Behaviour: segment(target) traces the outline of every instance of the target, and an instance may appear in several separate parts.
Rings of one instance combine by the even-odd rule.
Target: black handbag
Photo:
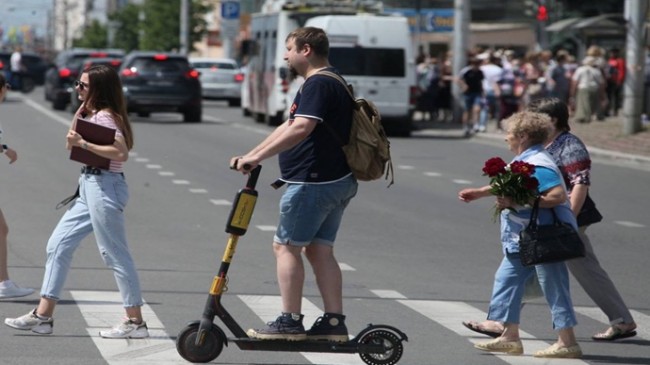
[[[603,217],[596,207],[594,201],[590,197],[588,193],[584,202],[580,212],[577,217],[577,221],[578,227],[582,227],[588,225],[602,221]]]
[[[554,207],[551,211],[553,215],[553,223],[546,225],[538,225],[537,220],[539,213],[539,197],[535,201],[528,226],[520,232],[519,249],[521,263],[525,266],[557,262],[585,256],[585,249],[584,245],[575,229],[570,225],[559,220],[555,212]]]

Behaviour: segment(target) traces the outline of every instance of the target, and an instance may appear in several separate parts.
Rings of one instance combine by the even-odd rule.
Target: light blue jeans
[[[508,253],[504,257],[495,275],[494,286],[487,319],[496,321],[520,324],[521,305],[526,281],[536,273],[544,295],[551,309],[553,328],[557,330],[574,327],[577,323],[570,294],[568,270],[564,262],[525,267],[520,263],[519,253]]]
[[[319,184],[300,184],[290,183],[280,201],[280,221],[273,241],[280,244],[289,244],[293,246],[306,246],[311,243],[322,244],[332,246],[337,235],[345,208],[356,194],[358,185],[356,179],[351,175],[337,181]]]
[[[128,187],[123,174],[103,171],[101,175],[81,174],[79,181],[79,197],[63,216],[52,233],[47,245],[47,259],[41,293],[42,297],[58,300],[71,265],[74,252],[86,236],[93,232],[102,258],[107,267],[112,269],[125,307],[134,307],[143,305],[138,275],[127,245],[124,221],[124,209],[129,198]]]

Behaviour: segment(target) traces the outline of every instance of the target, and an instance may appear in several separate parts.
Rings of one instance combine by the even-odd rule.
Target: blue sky
[[[0,25],[6,33],[12,25],[19,27],[23,25],[29,25],[34,27],[38,35],[43,35],[46,30],[48,12],[52,7],[53,0],[0,0]]]

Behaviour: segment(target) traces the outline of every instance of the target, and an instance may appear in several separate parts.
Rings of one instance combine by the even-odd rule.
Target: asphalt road
[[[412,138],[393,138],[391,144],[397,183],[387,190],[385,181],[361,183],[359,193],[349,207],[336,246],[344,277],[344,305],[351,334],[361,331],[368,323],[393,325],[409,335],[400,364],[547,364],[529,355],[554,341],[547,304],[539,300],[526,304],[521,327],[526,333],[525,356],[497,356],[476,351],[471,343],[483,339],[461,326],[460,320],[484,318],[494,273],[501,258],[497,224],[492,222],[490,200],[465,205],[456,198],[459,189],[486,184],[488,179],[480,174],[484,161],[492,156],[513,157],[502,143],[477,139],[465,140],[447,131],[416,132]],[[221,260],[227,237],[224,227],[233,197],[246,181],[242,175],[228,170],[229,157],[246,152],[272,130],[243,117],[240,110],[219,102],[205,102],[203,124],[182,124],[180,114],[154,114],[149,118],[132,117],[136,144],[125,170],[131,195],[127,211],[127,233],[142,282],[146,317],[153,336],[150,340],[106,340],[98,338],[97,331],[118,321],[122,315],[115,282],[101,260],[91,236],[78,248],[61,302],[57,308],[53,335],[41,336],[0,326],[0,364],[185,364],[175,350],[174,339],[187,322],[200,318],[210,284]],[[69,160],[64,139],[72,113],[52,111],[39,89],[27,96],[12,93],[0,109],[5,141],[18,151],[19,160],[12,166],[0,155],[0,205],[10,225],[10,274],[20,285],[40,288],[47,238],[63,212],[54,209],[57,202],[74,192],[80,164]],[[594,165],[592,194],[606,219],[588,230],[601,261],[620,290],[639,323],[639,336],[616,344],[591,342],[591,335],[605,327],[603,316],[575,281],[572,292],[580,325],[575,329],[585,356],[582,360],[563,360],[561,364],[650,364],[650,309],[648,247],[650,220],[648,216],[650,174],[647,169],[631,168],[599,160]],[[259,198],[249,231],[241,238],[229,274],[228,290],[222,302],[244,329],[261,325],[278,314],[280,308],[271,243],[281,193],[268,186],[279,176],[275,159],[265,162],[258,186]],[[242,351],[231,343],[213,363],[224,364],[363,364],[357,355],[340,355]],[[23,315],[36,305],[37,294],[28,297],[0,301],[0,317]],[[304,294],[305,322],[309,327],[321,305],[313,277],[308,276]]]

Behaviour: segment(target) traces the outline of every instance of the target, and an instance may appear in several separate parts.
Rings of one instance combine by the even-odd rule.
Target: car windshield
[[[234,64],[226,62],[214,62],[202,61],[198,61],[196,62],[192,62],[193,67],[198,68],[211,68],[222,69],[233,70],[237,68]]]
[[[331,47],[329,54],[330,63],[343,75],[366,76],[404,77],[406,73],[405,66],[405,62],[404,49],[371,48],[355,47]]]
[[[153,58],[137,58],[131,64],[130,68],[134,68],[138,70],[138,72],[150,72],[154,73],[159,72],[169,73],[180,72],[186,72],[189,68],[187,61],[177,58],[168,58],[164,60],[157,60]]]

